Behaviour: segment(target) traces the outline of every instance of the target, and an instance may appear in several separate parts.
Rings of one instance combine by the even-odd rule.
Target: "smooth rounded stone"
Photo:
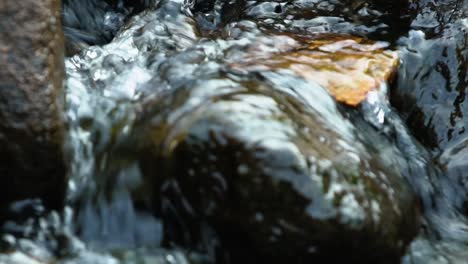
[[[0,192],[0,203],[27,197],[41,197],[50,206],[59,207],[63,201],[66,180],[62,149],[64,124],[61,113],[63,100],[62,96],[63,64],[63,35],[60,23],[60,1],[54,0],[37,1],[31,0],[20,1],[6,0],[0,2],[0,52],[0,121],[0,143],[2,147],[0,151],[0,173],[1,177]]]
[[[140,138],[150,137],[149,141],[144,143],[141,162],[146,179],[145,189],[153,189],[156,212],[164,218],[165,241],[196,248],[219,236],[221,248],[226,250],[217,260],[221,263],[257,263],[261,262],[280,263],[305,263],[309,261],[345,261],[349,263],[397,263],[407,244],[418,231],[418,212],[415,199],[400,170],[405,163],[399,159],[403,156],[388,140],[363,121],[355,126],[340,114],[333,100],[324,89],[287,73],[266,72],[258,75],[246,75],[231,73],[211,72],[207,81],[203,75],[146,106],[148,111],[140,121],[146,131]]]

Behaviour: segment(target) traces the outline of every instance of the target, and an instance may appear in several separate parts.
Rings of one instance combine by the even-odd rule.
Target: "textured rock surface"
[[[47,0],[41,1],[29,0],[25,1],[5,0],[0,3],[0,77],[0,163],[0,201],[4,202],[13,199],[28,197],[43,197],[46,203],[56,206],[60,204],[65,190],[65,171],[62,152],[63,126],[61,113],[63,68],[63,35],[60,23],[60,0]]]

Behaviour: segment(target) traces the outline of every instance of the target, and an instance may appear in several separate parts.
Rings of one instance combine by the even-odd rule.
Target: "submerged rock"
[[[157,211],[164,219],[166,242],[197,248],[214,232],[219,238],[222,250],[217,260],[221,263],[249,263],[268,262],[272,263],[320,261],[346,261],[352,263],[397,263],[407,244],[417,232],[419,226],[417,205],[412,192],[405,181],[403,156],[388,139],[361,120],[354,125],[340,113],[334,101],[323,88],[284,69],[251,72],[228,67],[209,61],[210,44],[204,43],[195,48],[199,54],[176,65],[180,58],[188,58],[183,53],[167,61],[161,66],[164,71],[175,73],[177,68],[184,68],[186,79],[165,81],[172,90],[162,94],[145,105],[145,112],[138,125],[145,131],[139,138],[149,138],[149,142],[144,142],[141,163],[146,179],[145,189],[153,192]],[[193,59],[200,64],[196,67],[186,67]],[[229,51],[223,57],[229,61]]]
[[[338,48],[342,66],[356,62],[377,63],[383,70],[369,78],[364,74],[366,92],[385,82],[396,61],[394,53],[383,49],[385,45],[347,36],[317,39],[295,38],[283,33],[271,32],[250,21],[231,22],[214,34],[206,35],[198,17],[194,20],[183,1],[162,1],[155,9],[134,17],[109,45],[92,48],[68,61],[69,118],[72,125],[70,136],[78,142],[89,136],[91,151],[94,155],[88,172],[74,171],[77,186],[90,181],[86,187],[91,195],[77,198],[89,205],[77,213],[81,235],[88,241],[101,239],[102,230],[133,236],[133,232],[112,224],[117,221],[108,217],[114,215],[122,224],[125,214],[110,214],[106,207],[118,200],[114,194],[122,188],[130,194],[125,208],[146,209],[154,205],[155,212],[164,218],[165,246],[183,245],[197,251],[205,250],[221,263],[227,262],[223,255],[235,263],[261,261],[278,263],[328,259],[348,260],[352,262],[397,261],[419,226],[415,199],[404,178],[405,161],[390,141],[361,120],[355,126],[341,114],[332,97],[314,81],[313,68],[295,72],[285,64],[263,69],[254,66],[268,66],[264,58],[274,58],[276,63],[283,58],[323,55],[324,67],[334,65],[325,58],[333,52],[323,52],[318,49],[325,46]],[[138,154],[144,179],[135,186],[123,182],[116,172],[109,173],[116,165],[132,161]],[[96,205],[96,196],[111,201]],[[95,217],[84,217],[90,211]],[[365,72],[365,67],[356,70]]]
[[[396,52],[383,49],[389,45],[384,42],[374,42],[359,38],[344,35],[318,34],[311,39],[303,38],[289,47],[283,47],[288,51],[265,53],[267,52],[255,52],[263,47],[252,47],[253,51],[249,52],[245,55],[245,61],[233,62],[235,67],[241,70],[265,71],[270,70],[289,70],[306,79],[317,83],[328,90],[331,95],[338,101],[352,106],[356,106],[367,98],[369,92],[377,90],[388,83],[395,72],[399,61]]]
[[[57,207],[61,206],[64,197],[66,181],[62,147],[64,132],[64,122],[61,114],[62,108],[63,52],[63,35],[60,23],[60,1],[53,0],[37,1],[15,1],[7,0],[0,3],[0,27],[1,31],[0,40],[0,115],[0,173],[1,177],[0,192],[0,203],[6,203],[14,199],[19,199],[29,197],[41,197],[47,204]]]

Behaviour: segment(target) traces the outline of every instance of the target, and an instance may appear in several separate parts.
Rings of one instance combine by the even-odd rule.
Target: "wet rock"
[[[465,134],[463,139],[452,146],[444,149],[444,151],[434,157],[434,162],[440,169],[445,180],[444,185],[439,188],[446,190],[443,195],[447,196],[453,205],[455,210],[457,213],[465,216],[464,221],[465,226],[468,226],[468,162],[467,164],[468,156],[468,139]],[[468,241],[468,233],[464,232],[459,232],[459,236],[463,238],[464,241]]]
[[[206,0],[195,0],[193,1],[189,1],[190,5],[189,6],[191,11],[202,29],[207,30],[206,32],[215,31],[222,27],[231,22],[239,21],[245,12],[247,1],[243,0],[226,1]]]
[[[155,9],[135,16],[110,44],[91,48],[67,61],[68,116],[70,123],[70,141],[75,144],[73,180],[77,187],[72,193],[79,202],[77,207],[78,231],[87,242],[97,240],[106,245],[129,238],[124,247],[135,246],[133,226],[148,227],[141,221],[127,221],[129,214],[155,206],[154,211],[164,218],[165,246],[171,247],[183,245],[217,258],[220,264],[230,261],[236,263],[268,261],[275,263],[312,261],[325,259],[364,263],[383,262],[396,263],[406,246],[418,229],[418,211],[415,200],[405,181],[411,174],[406,171],[404,155],[393,146],[391,141],[361,119],[359,110],[337,106],[332,97],[310,77],[286,66],[255,69],[247,67],[235,67],[235,63],[248,61],[250,55],[280,60],[291,52],[303,57],[315,51],[311,44],[263,26],[255,21],[240,20],[235,9],[225,28],[218,28],[209,17],[199,18],[206,11],[201,7],[191,13],[186,1],[161,1]],[[144,176],[140,183],[139,173],[127,173],[125,169],[133,160],[138,155]],[[392,71],[396,58],[390,55],[383,68],[386,73]],[[222,1],[206,1],[221,9],[214,15],[225,16]],[[356,120],[351,122],[340,113],[351,111]],[[387,78],[379,78],[366,88],[374,89],[376,84]],[[379,58],[384,47],[377,47]],[[356,49],[360,56],[367,52]]]
[[[112,5],[110,1],[100,0],[86,0],[82,1],[70,0],[63,0],[63,13],[62,17],[66,39],[67,49],[67,54],[72,55],[88,45],[101,45],[109,42],[116,33],[118,29],[122,26],[124,18],[128,11],[124,9],[116,10],[116,7]]]
[[[66,40],[66,53],[70,56],[91,45],[102,45],[110,42],[115,35],[128,19],[131,16],[149,7],[156,2],[152,0],[140,0],[136,1],[120,0],[115,1],[109,0],[63,0],[63,8],[62,18]]]
[[[252,19],[258,22],[264,26],[278,30],[308,35],[318,33],[344,33],[391,41],[397,39],[400,34],[408,29],[410,19],[412,15],[409,1],[394,1],[390,2],[386,1],[339,1],[319,0],[315,1],[301,0],[295,0],[293,1],[248,1],[244,12],[242,18]]]
[[[0,28],[1,32],[0,41],[0,107],[0,143],[2,147],[0,151],[0,173],[1,177],[0,198],[0,203],[27,197],[42,197],[48,205],[59,207],[62,203],[65,190],[65,167],[63,159],[62,146],[64,123],[61,115],[62,107],[63,49],[63,36],[60,23],[60,1],[51,0],[41,1],[12,1],[8,0],[0,2]]]
[[[232,63],[239,70],[249,70],[262,71],[283,69],[292,71],[306,79],[317,83],[328,90],[331,95],[338,101],[352,106],[356,106],[366,99],[370,91],[376,91],[390,82],[396,71],[398,63],[398,57],[396,52],[384,49],[389,45],[384,42],[376,42],[344,35],[320,34],[311,39],[304,38],[291,41],[290,47],[282,47],[287,50],[278,52],[272,51],[270,55],[265,52],[258,52],[263,46],[256,46],[251,53],[244,54],[245,60]]]
[[[153,204],[157,213],[164,217],[165,242],[167,246],[184,245],[197,250],[203,246],[212,255],[217,255],[219,239],[234,262],[264,260],[282,263],[291,256],[292,261],[331,259],[338,248],[343,254],[336,257],[356,262],[371,262],[384,256],[390,263],[399,258],[408,242],[418,229],[417,211],[414,198],[405,181],[403,155],[384,137],[363,121],[357,128],[342,116],[330,95],[313,81],[284,66],[261,70],[235,66],[236,62],[249,62],[249,56],[263,56],[279,58],[293,52],[303,55],[301,48],[314,45],[283,34],[268,33],[251,21],[230,22],[214,39],[201,39],[192,17],[174,1],[163,1],[157,9],[135,17],[112,43],[101,48],[95,47],[68,61],[69,115],[77,139],[96,134],[101,135],[91,139],[95,159],[91,189],[93,194],[83,199],[96,211],[91,221],[78,223],[84,230],[96,227],[89,234],[91,239],[96,239],[102,229],[124,231],[107,219],[106,206],[117,200],[113,193],[122,180],[105,171],[114,161],[110,157],[117,157],[119,162],[130,162],[116,152],[140,156],[144,181],[135,188],[122,184],[131,194],[130,209],[134,202],[143,207]],[[101,193],[108,204],[95,202],[96,193]],[[247,246],[235,243],[242,240]],[[390,63],[384,72],[394,66]],[[138,74],[141,78],[130,78]]]
[[[411,23],[412,30],[405,36],[400,39],[402,63],[398,73],[398,81],[391,94],[391,102],[397,108],[417,139],[430,150],[433,158],[440,171],[439,196],[445,196],[450,205],[443,203],[439,207],[453,208],[452,216],[460,215],[459,229],[454,226],[441,233],[451,233],[450,237],[454,237],[458,240],[468,241],[468,236],[464,230],[468,224],[468,220],[461,215],[468,216],[467,208],[468,194],[466,166],[467,150],[466,143],[468,136],[466,132],[468,107],[465,101],[468,84],[468,20],[468,1],[443,1],[435,5],[429,1],[420,1],[417,9],[419,14]]]
[[[131,142],[135,136],[131,126],[135,118],[135,112],[142,100],[165,88],[163,83],[154,90],[146,84],[160,73],[147,65],[155,65],[193,45],[198,39],[197,29],[194,20],[183,13],[182,5],[184,1],[160,1],[157,9],[152,9],[133,16],[123,30],[117,34],[112,42],[101,47],[93,46],[66,60],[67,76],[65,90],[67,94],[66,103],[66,115],[68,123],[67,148],[70,152],[70,173],[68,198],[76,210],[76,233],[90,246],[107,250],[116,248],[159,247],[162,235],[160,220],[153,216],[144,202],[148,198],[137,189],[141,184],[141,175],[136,159],[139,150]],[[181,76],[168,73],[175,79]]]
[[[145,149],[141,163],[147,181],[145,189],[153,188],[156,210],[164,219],[166,242],[174,242],[196,248],[205,243],[207,234],[214,232],[219,237],[221,247],[227,249],[217,260],[222,263],[250,263],[267,262],[274,263],[320,261],[346,261],[350,263],[396,263],[419,226],[415,199],[402,174],[405,163],[400,152],[384,137],[362,120],[354,125],[340,114],[333,100],[324,89],[287,71],[247,73],[221,67],[206,62],[184,74],[198,78],[175,82],[178,86],[146,106],[146,112],[139,124],[147,131],[138,137],[152,139],[142,144]]]
[[[398,110],[402,112],[408,123],[415,133],[416,137],[427,146],[436,152],[454,144],[465,137],[465,128],[467,121],[465,115],[468,111],[467,107],[463,104],[468,83],[467,67],[468,61],[468,27],[466,19],[468,12],[468,3],[464,1],[445,1],[436,7],[431,4],[427,3],[420,8],[420,14],[412,23],[413,30],[405,37],[400,40],[403,63],[398,75],[399,81],[392,94],[392,102]]]

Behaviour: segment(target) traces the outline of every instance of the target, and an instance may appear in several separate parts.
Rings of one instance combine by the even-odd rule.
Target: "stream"
[[[11,203],[8,220],[2,226],[0,263],[74,263],[114,264],[119,263],[320,263],[400,263],[405,264],[468,263],[468,135],[466,130],[468,107],[464,101],[468,86],[468,0],[420,1],[375,1],[293,0],[287,1],[207,0],[87,1],[64,0],[63,17],[66,46],[64,93],[65,97],[67,189],[65,207],[60,211],[48,210],[38,198]]]

